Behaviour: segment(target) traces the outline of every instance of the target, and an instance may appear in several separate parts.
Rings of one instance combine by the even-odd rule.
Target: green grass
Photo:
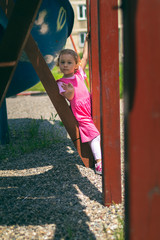
[[[38,120],[34,119],[28,121],[24,126],[19,126],[17,129],[16,125],[11,127],[9,127],[9,137],[10,141],[9,144],[4,145],[0,145],[0,152],[1,152],[0,156],[0,160],[6,161],[4,160],[6,160],[10,157],[14,158],[20,155],[27,153],[33,152],[34,150],[46,148],[50,147],[53,143],[61,141],[58,136],[55,136],[55,130],[53,134],[54,126],[54,124],[48,131],[43,128],[41,128],[41,123],[43,126],[43,121],[47,121],[48,120],[44,120],[41,116],[41,119]],[[53,121],[54,122],[56,116],[52,115],[49,121]]]
[[[123,220],[122,216],[118,215],[117,217],[118,223],[118,227],[114,230],[112,230],[112,235],[113,235],[115,240],[123,240],[125,239],[124,234],[124,218]],[[108,235],[106,227],[103,225],[103,230],[106,235],[106,239],[108,239]]]
[[[45,90],[41,82],[38,83],[32,87],[26,90],[27,91],[36,91],[45,92]]]
[[[38,83],[32,87],[26,90],[27,91],[36,91],[45,92],[45,88],[43,86],[41,82]],[[56,66],[55,66],[52,71],[51,71],[55,79],[56,80],[57,80],[62,77],[62,74],[60,72],[58,67]]]
[[[119,82],[120,94],[120,98],[124,97],[123,96],[123,66],[120,62],[119,69]],[[45,92],[45,90],[41,82],[38,83],[34,86],[31,88],[27,89],[27,91],[36,91]],[[51,71],[55,79],[56,80],[57,80],[62,77],[62,74],[60,72],[58,67],[56,66],[55,66],[52,71]],[[88,66],[87,66],[85,71],[87,76],[88,82],[89,80],[89,70]]]
[[[55,79],[56,80],[57,80],[63,76],[64,75],[60,72],[59,67],[55,66],[52,70],[53,71],[51,71]]]
[[[125,239],[124,236],[124,220],[123,219],[119,217],[118,219],[119,223],[119,228],[114,231],[114,234],[115,240],[124,240]]]
[[[123,96],[123,65],[121,62],[119,65],[119,84],[120,98],[124,97]]]

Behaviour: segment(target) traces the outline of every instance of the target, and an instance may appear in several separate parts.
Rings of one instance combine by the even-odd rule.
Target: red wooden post
[[[124,47],[125,65],[124,69],[125,83],[125,96],[129,95],[129,103],[125,97],[125,108],[129,110],[125,112],[126,125],[128,125],[128,134],[125,135],[128,137],[128,143],[125,148],[126,168],[126,186],[126,202],[125,206],[126,218],[126,230],[126,239],[135,240],[156,240],[160,239],[160,79],[160,69],[159,65],[160,61],[160,28],[159,30],[160,22],[159,14],[160,10],[160,2],[156,0],[147,0],[129,1],[125,0],[123,4],[124,8]]]
[[[99,29],[98,24],[98,9],[97,0],[88,0],[87,2],[88,16],[88,27],[90,34],[90,46],[89,50],[90,54],[89,53],[90,59],[89,57],[90,69],[90,81],[91,85],[92,103],[92,113],[94,122],[99,131],[101,131],[100,124],[100,85],[99,66],[99,44],[98,33]]]
[[[100,0],[99,3],[99,14],[100,52],[100,59],[99,57],[100,65],[101,105],[101,125],[102,139],[103,161],[103,185],[104,201],[105,205],[111,204],[112,202],[119,203],[121,202],[121,175],[120,152],[120,127],[119,104],[119,80],[118,41],[118,11],[114,10],[114,7],[117,6],[118,2],[117,0]]]
[[[93,112],[93,118],[96,125],[101,131],[103,159],[103,186],[104,204],[109,206],[112,202],[121,203],[121,175],[120,152],[120,130],[119,107],[119,74],[118,51],[118,13],[113,8],[118,5],[116,0],[100,1],[93,0],[88,2],[88,7],[90,7],[90,19],[91,45],[91,68],[92,90]]]

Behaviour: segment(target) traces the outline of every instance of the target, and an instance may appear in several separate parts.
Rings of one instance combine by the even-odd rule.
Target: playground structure
[[[159,217],[160,215],[160,161],[159,145],[160,131],[160,100],[159,93],[160,89],[159,74],[160,51],[158,47],[160,39],[160,31],[155,27],[159,16],[160,2],[155,0],[149,1],[140,0],[134,1],[122,0],[124,31],[124,98],[125,120],[125,239],[138,239],[153,240],[160,239],[159,229],[160,225]],[[118,33],[117,0],[100,1],[94,0],[87,0],[88,20],[88,29],[91,34],[90,65],[91,86],[93,101],[93,118],[97,127],[101,130],[103,161],[103,188],[104,204],[121,203],[121,182],[120,159],[119,103],[119,87],[118,78],[119,74],[118,65]],[[66,102],[58,93],[58,89],[53,77],[36,43],[29,33],[42,1],[38,0],[33,1],[29,0],[17,0],[11,16],[0,46],[0,73],[2,84],[0,90],[0,103],[2,103],[23,49],[24,49],[38,76],[45,88],[75,145],[80,156],[86,167],[91,167],[93,164],[93,159],[88,145],[81,143],[77,124]],[[17,35],[13,34],[15,29],[24,29]],[[21,21],[18,20],[16,26],[13,22],[21,17]],[[4,9],[10,10],[7,5]],[[13,45],[17,47],[13,51]],[[25,13],[27,8],[27,18]],[[21,15],[17,14],[21,11]],[[1,0],[0,3],[5,2]],[[18,44],[16,44],[18,38]]]
[[[31,30],[31,34],[38,46],[50,70],[55,66],[56,62],[56,58],[58,53],[64,46],[72,30],[74,19],[74,15],[73,10],[69,2],[67,1],[64,2],[55,0],[50,2],[45,0],[41,4],[32,28]],[[21,92],[31,87],[40,81],[38,76],[31,63],[25,51],[23,49],[19,60],[10,84],[6,93],[5,97],[9,97]],[[0,12],[0,39],[2,39],[4,33],[8,23],[8,18],[10,17],[11,11],[9,9],[13,8],[14,2],[10,0],[6,12],[6,5],[5,1],[1,1]],[[5,99],[3,105],[0,111],[1,118],[0,125],[0,140],[3,145],[8,141],[7,114]],[[17,35],[18,33],[19,29],[17,29]],[[66,16],[70,16],[69,18]],[[9,50],[12,51],[12,49]]]
[[[55,66],[56,62],[55,60],[58,53],[64,46],[68,37],[69,37],[72,30],[74,19],[74,15],[73,10],[69,2],[70,1],[59,1],[55,0],[53,1],[49,1],[43,0],[38,12],[32,28],[31,30],[31,34],[38,46],[50,70]],[[31,87],[40,81],[34,69],[25,52],[26,51],[22,51],[22,53],[18,62],[16,69],[9,87],[6,94],[6,97],[9,97],[21,92]],[[6,28],[8,23],[7,17],[1,7],[0,10],[0,26],[1,24],[0,39],[1,39]],[[71,16],[68,19],[67,15]]]
[[[45,60],[32,36],[29,34],[32,28],[32,25],[36,18],[40,6],[43,1],[38,1],[33,3],[29,2],[23,3],[19,0],[17,0],[14,9],[13,6],[13,2],[14,1],[10,0],[8,5],[5,1],[1,1],[1,5],[2,5],[5,13],[12,12],[11,16],[9,20],[8,24],[1,42],[1,66],[0,71],[3,78],[0,95],[2,103],[10,83],[20,57],[23,50],[24,49],[38,76],[45,88],[51,100],[66,128],[83,162],[86,167],[93,167],[93,157],[88,143],[82,144],[80,138],[78,126],[76,121],[67,103],[63,97],[59,95],[58,87]],[[109,194],[106,190],[104,193],[105,205],[110,205],[113,201],[117,203],[121,202],[121,194],[120,163],[120,155],[116,155],[119,157],[114,161],[117,161],[118,175],[116,175],[118,182],[118,188],[111,185],[112,179],[110,182],[110,187]],[[117,106],[119,106],[119,94],[116,95],[117,101]],[[119,121],[117,127],[119,137]],[[118,154],[119,152],[119,138],[118,140]],[[115,82],[118,87],[118,78]],[[117,65],[117,78],[118,76],[118,64]],[[117,36],[116,45],[118,41],[118,33]],[[18,37],[19,44],[17,44],[17,39]],[[27,15],[26,13],[26,9],[28,9]],[[19,29],[23,29],[23,31],[19,31]],[[104,181],[105,183],[105,173],[104,175]],[[7,40],[12,38],[12,41]],[[114,191],[119,193],[114,194]],[[28,20],[30,16],[30,22]],[[117,19],[115,16],[115,22]],[[118,57],[116,62],[118,63]],[[106,188],[104,183],[104,189]],[[106,194],[108,197],[106,200]],[[32,5],[32,10],[30,9]],[[10,12],[8,9],[10,7]],[[109,156],[112,158],[112,155]],[[11,11],[12,7],[13,11]],[[118,51],[118,44],[117,49]]]

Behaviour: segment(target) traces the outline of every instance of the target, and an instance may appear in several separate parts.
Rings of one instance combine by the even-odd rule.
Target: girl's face
[[[64,75],[64,77],[72,77],[74,75],[75,69],[77,65],[74,58],[71,54],[62,54],[60,57],[59,62],[59,66],[61,71]]]

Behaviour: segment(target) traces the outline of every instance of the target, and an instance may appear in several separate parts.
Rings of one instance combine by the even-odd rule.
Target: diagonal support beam
[[[28,0],[20,1],[22,0],[17,0],[9,21],[5,32],[1,42],[0,49],[0,75],[1,79],[0,84],[0,104],[3,104],[2,103],[7,91],[16,68],[18,61],[21,55],[23,49],[25,45],[35,19],[38,11],[41,4],[42,0],[38,0],[32,1],[33,0]]]
[[[79,130],[77,122],[66,101],[59,93],[58,87],[56,82],[41,53],[37,45],[31,35],[30,35],[27,42],[25,47],[25,51],[42,83],[48,94],[55,108],[63,123],[73,142],[82,160],[86,167],[91,167],[93,163],[92,158],[92,154],[89,146],[87,142],[82,144],[80,139]]]

